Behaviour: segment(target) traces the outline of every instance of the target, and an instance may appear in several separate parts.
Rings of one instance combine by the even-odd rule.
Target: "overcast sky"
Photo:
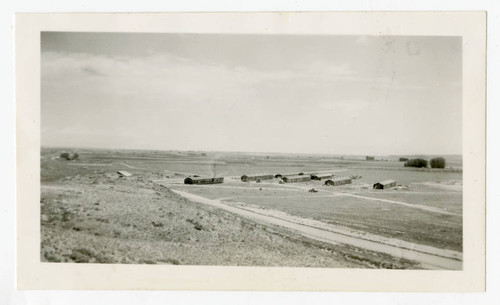
[[[44,32],[41,38],[41,104],[42,146],[185,150],[360,154],[460,154],[462,142],[462,50],[460,37],[401,37],[258,35],[65,33]]]

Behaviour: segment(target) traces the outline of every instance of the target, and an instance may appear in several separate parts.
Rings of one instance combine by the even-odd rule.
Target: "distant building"
[[[375,159],[375,157],[371,156],[366,156],[366,161],[374,161]]]
[[[332,174],[312,174],[310,175],[312,180],[319,180],[319,181],[333,178],[334,175]]]
[[[288,176],[282,177],[282,178],[285,183],[302,182],[309,181],[311,180],[311,176],[307,175],[296,175],[292,176]]]
[[[241,176],[241,180],[245,182],[255,181],[268,180],[273,179],[274,177],[274,175],[270,174],[256,174],[254,175],[245,175]]]
[[[395,180],[389,179],[390,180],[386,180],[375,183],[373,186],[374,189],[386,189],[391,188],[396,186],[396,182]]]
[[[297,173],[289,173],[287,174],[278,174],[274,175],[275,178],[279,178],[291,176],[295,176],[300,175],[300,173],[296,174]]]
[[[117,172],[120,176],[121,177],[128,177],[132,176],[132,174],[126,171],[119,171]]]
[[[329,179],[325,181],[325,185],[333,186],[337,186],[341,185],[350,184],[352,183],[352,179],[349,177],[334,177],[336,178]]]
[[[189,177],[184,179],[184,184],[216,184],[225,182],[223,177],[208,178],[198,177]]]
[[[399,159],[400,162],[405,162],[409,160],[410,159],[402,157],[400,158]]]

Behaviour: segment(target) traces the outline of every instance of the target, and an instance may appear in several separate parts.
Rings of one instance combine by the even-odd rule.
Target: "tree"
[[[430,164],[431,168],[445,168],[446,164],[446,163],[445,159],[441,157],[437,157],[430,160]]]
[[[420,168],[429,166],[428,165],[428,161],[423,159],[410,159],[403,165],[406,167],[415,167]]]

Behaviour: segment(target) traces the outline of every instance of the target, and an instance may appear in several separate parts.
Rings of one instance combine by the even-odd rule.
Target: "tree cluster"
[[[424,168],[428,167],[429,162],[427,160],[418,158],[416,159],[410,159],[405,162],[404,166],[407,167],[411,167]],[[437,157],[430,160],[430,167],[433,168],[445,168],[446,164],[446,163],[445,159],[441,157]],[[404,158],[400,158],[400,161],[403,161]]]

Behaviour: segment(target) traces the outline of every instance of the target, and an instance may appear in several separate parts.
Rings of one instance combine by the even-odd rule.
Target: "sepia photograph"
[[[28,14],[16,14],[16,279],[18,289],[61,290],[320,291],[450,292],[485,291],[485,44],[485,13],[389,12],[288,13]]]
[[[142,264],[387,269],[463,270],[462,37],[452,36],[328,35],[61,32],[43,31],[40,37],[41,142],[40,159],[40,261],[53,263]]]

